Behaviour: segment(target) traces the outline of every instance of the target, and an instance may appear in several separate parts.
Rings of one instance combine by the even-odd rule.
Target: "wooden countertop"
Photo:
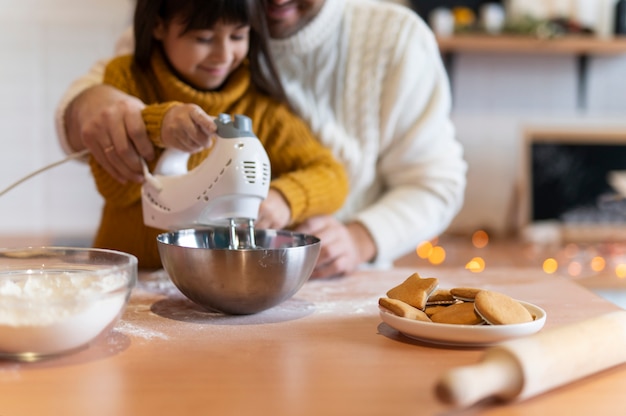
[[[162,272],[142,274],[123,318],[112,331],[88,348],[67,356],[36,363],[0,362],[0,416],[59,415],[121,416],[162,415],[356,415],[453,414],[433,395],[433,387],[443,372],[455,366],[475,363],[484,350],[432,346],[409,339],[381,322],[376,300],[416,270],[424,277],[438,276],[441,287],[466,286],[488,287],[540,306],[548,313],[546,329],[616,310],[615,306],[568,279],[545,274],[537,269],[491,268],[477,275],[461,268],[398,268],[386,271],[363,271],[344,278],[309,282],[291,299],[270,310],[252,316],[223,316],[206,312],[185,299],[169,282]],[[504,405],[484,405],[472,408],[461,414],[515,415],[529,414],[621,414],[626,407],[623,397],[626,386],[626,366],[620,366],[526,401]]]

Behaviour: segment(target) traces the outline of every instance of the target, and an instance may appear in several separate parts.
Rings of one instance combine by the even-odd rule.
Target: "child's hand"
[[[289,206],[281,193],[273,189],[270,189],[267,197],[260,205],[258,218],[255,223],[255,228],[260,229],[283,229],[290,223],[291,211]]]
[[[161,129],[161,138],[165,147],[172,147],[192,153],[210,146],[216,133],[217,129],[214,119],[205,113],[199,105],[191,104],[180,104],[171,108],[166,112]]]

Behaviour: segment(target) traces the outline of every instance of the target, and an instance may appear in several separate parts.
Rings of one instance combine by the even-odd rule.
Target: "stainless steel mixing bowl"
[[[172,281],[184,295],[194,302],[207,309],[229,314],[253,314],[273,307],[293,296],[310,277],[318,257],[320,248],[320,239],[310,235],[278,230],[254,230],[255,248],[231,249],[229,245],[231,241],[230,228],[217,226],[198,229],[186,229],[160,234],[157,239],[158,247],[162,263]],[[237,228],[235,237],[238,241],[237,247],[249,247],[249,230]]]

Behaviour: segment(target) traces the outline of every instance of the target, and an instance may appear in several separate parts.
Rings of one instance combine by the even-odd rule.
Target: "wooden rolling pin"
[[[522,400],[547,391],[617,365],[626,362],[626,311],[617,311],[575,323],[537,333],[530,336],[504,342],[488,349],[478,364],[453,369],[444,374],[436,386],[435,392],[440,401],[459,407],[469,406],[483,399],[494,398],[505,401]]]

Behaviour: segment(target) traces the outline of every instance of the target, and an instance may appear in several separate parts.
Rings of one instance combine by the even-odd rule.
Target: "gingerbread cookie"
[[[529,311],[518,301],[504,294],[497,292],[485,290],[481,290],[475,297],[474,306],[476,313],[482,317],[486,322],[492,325],[503,325],[523,323],[533,321],[533,317]]]
[[[465,302],[448,306],[432,315],[430,318],[432,322],[449,324],[472,325],[478,325],[483,323],[483,319],[475,312],[473,303],[469,302]]]
[[[450,292],[455,298],[459,300],[473,302],[477,293],[481,291],[481,289],[468,287],[457,287],[450,289]]]
[[[427,306],[436,305],[450,305],[456,303],[457,299],[453,296],[449,289],[435,289],[432,293],[427,300]]]
[[[431,322],[430,318],[421,310],[414,307],[400,300],[388,298],[379,298],[379,305],[386,309],[390,311],[395,315],[402,317],[410,319],[423,321],[427,322]]]
[[[408,304],[421,310],[424,310],[429,296],[438,286],[438,280],[435,278],[421,278],[418,273],[415,273],[410,276],[401,284],[391,289],[387,293],[387,297],[394,299],[400,300]]]
[[[424,311],[429,317],[430,317],[436,313],[446,308],[449,305],[437,305],[429,306],[427,305]]]

